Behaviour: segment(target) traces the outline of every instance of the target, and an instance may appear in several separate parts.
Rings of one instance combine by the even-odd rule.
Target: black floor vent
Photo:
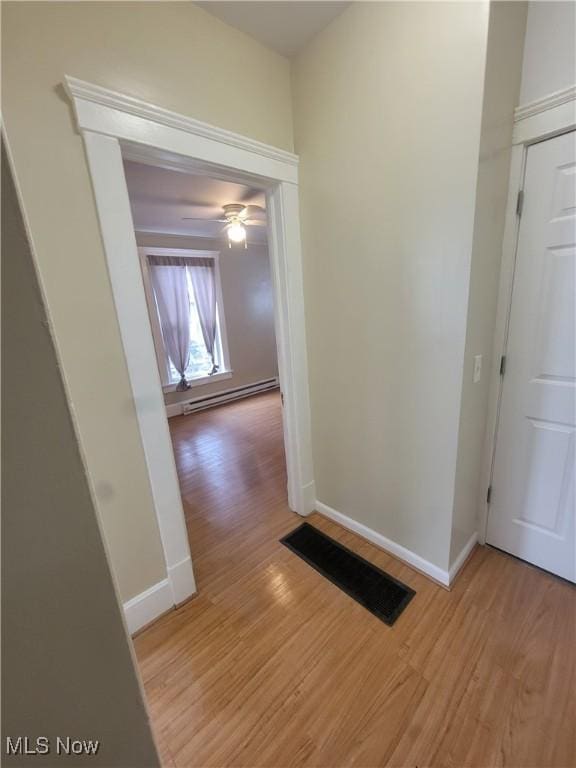
[[[307,523],[303,524],[280,540],[282,543],[351,597],[388,625],[393,624],[416,593],[411,589]]]

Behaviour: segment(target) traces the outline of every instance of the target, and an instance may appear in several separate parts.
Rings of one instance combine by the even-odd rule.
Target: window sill
[[[215,373],[209,376],[205,376],[189,380],[190,387],[193,388],[199,386],[204,386],[213,382],[232,378],[233,372],[232,370],[228,370]],[[164,393],[175,392],[177,386],[176,382],[168,385],[164,385],[162,388]]]

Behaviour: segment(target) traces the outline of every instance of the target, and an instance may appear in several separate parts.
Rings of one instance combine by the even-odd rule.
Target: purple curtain
[[[188,260],[188,270],[192,284],[204,342],[212,361],[212,374],[219,368],[215,362],[215,345],[217,325],[216,310],[216,292],[214,259],[208,259],[196,258]]]
[[[190,336],[190,300],[188,290],[186,260],[176,257],[148,256],[151,280],[156,300],[165,350],[180,377],[177,390],[181,391],[190,388],[185,376],[189,360]]]

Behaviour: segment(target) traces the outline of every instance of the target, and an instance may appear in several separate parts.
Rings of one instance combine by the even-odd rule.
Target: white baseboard
[[[124,603],[123,607],[129,631],[132,635],[172,608],[190,598],[196,591],[190,557],[186,559],[168,569],[168,578],[154,585],[147,590]],[[476,531],[470,538],[448,571],[443,570],[411,551],[370,528],[335,510],[322,502],[316,501],[313,507],[320,513],[388,552],[425,575],[445,586],[450,586],[473,550],[478,540]]]
[[[191,559],[189,556],[175,565],[167,567],[168,575],[168,579],[173,600],[173,604],[177,606],[186,601],[196,593],[196,588]]]
[[[154,585],[147,590],[124,603],[123,607],[128,628],[131,635],[150,623],[173,607],[174,603],[168,578]]]
[[[302,487],[302,497],[304,501],[304,507],[303,516],[306,516],[312,513],[316,508],[317,503],[315,497],[315,484],[313,481]]]
[[[452,565],[449,570],[449,584],[452,584],[454,580],[474,548],[478,542],[478,533],[474,532]]]
[[[167,578],[156,584],[123,604],[123,607],[128,628],[131,635],[149,624],[174,607],[183,603],[196,593],[196,589],[191,559],[188,557],[175,565],[167,568]]]
[[[430,562],[408,549],[366,526],[326,505],[316,500],[315,510],[388,552],[425,575],[444,586],[449,586],[449,573]]]
[[[381,534],[319,501],[315,501],[315,509],[320,513],[336,522],[398,558],[418,571],[444,586],[449,587],[454,580],[478,541],[478,534],[475,532],[457,557],[449,571],[445,570],[426,560],[412,551],[389,539]]]

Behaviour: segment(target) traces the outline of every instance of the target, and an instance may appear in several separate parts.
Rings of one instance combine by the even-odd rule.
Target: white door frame
[[[123,344],[162,543],[173,605],[179,604],[196,592],[184,515],[146,302],[122,158],[239,181],[259,184],[267,189],[269,249],[275,298],[275,319],[280,383],[284,402],[284,431],[290,508],[304,516],[313,510],[315,495],[313,474],[303,296],[298,193],[298,156],[122,94],[66,76],[64,85],[74,107],[78,128],[83,136]]]
[[[502,252],[502,259],[493,351],[492,370],[490,382],[487,425],[481,475],[479,507],[479,539],[482,544],[486,542],[489,507],[487,492],[492,480],[502,389],[502,377],[500,373],[500,362],[506,351],[520,220],[517,210],[519,195],[523,188],[527,154],[530,145],[556,136],[576,128],[576,85],[520,107],[515,110],[507,205]]]

